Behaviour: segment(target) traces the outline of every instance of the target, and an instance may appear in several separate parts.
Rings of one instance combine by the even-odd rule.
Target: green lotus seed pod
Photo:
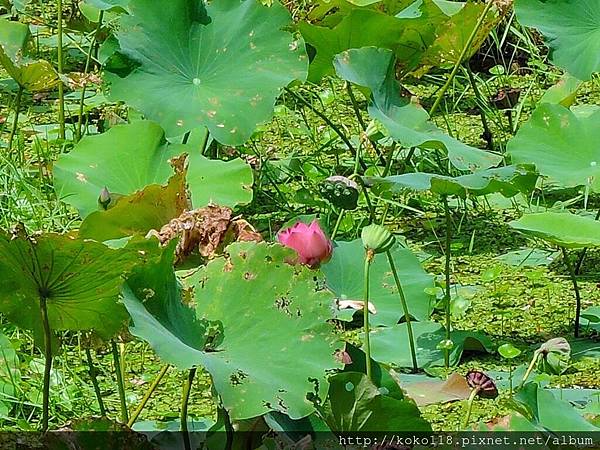
[[[347,210],[351,210],[356,209],[359,196],[359,187],[357,183],[352,180],[342,176],[332,176],[323,181],[323,183],[320,189],[321,195],[335,206]]]
[[[367,250],[371,250],[375,253],[379,253],[384,252],[391,248],[395,241],[395,239],[391,232],[386,228],[380,225],[372,224],[371,225],[364,227],[361,234],[361,238],[364,246]]]

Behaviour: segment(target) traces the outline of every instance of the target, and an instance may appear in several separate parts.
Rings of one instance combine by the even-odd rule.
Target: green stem
[[[529,377],[533,370],[541,354],[537,351],[536,351],[525,373],[521,382],[518,387],[518,389],[521,389]]]
[[[169,364],[164,365],[159,373],[153,381],[142,399],[141,403],[138,406],[129,419],[128,424],[127,422],[128,427],[132,427],[135,422],[145,407],[148,402],[170,367]]]
[[[331,238],[330,236],[331,241],[334,241],[342,221],[345,213],[345,209],[342,209],[339,214],[336,221],[333,231],[331,234]]]
[[[467,410],[462,424],[462,428],[464,431],[467,427],[469,423],[472,410],[473,402],[479,391],[479,389],[477,388],[473,388],[471,392],[469,398],[468,397]]]
[[[509,368],[509,397],[512,398],[513,394],[513,367],[512,363],[510,363]]]
[[[200,144],[200,152],[203,156],[204,155],[209,140],[210,134],[208,130],[209,129],[205,129],[205,133]]]
[[[193,368],[189,370],[188,377],[183,387],[180,419],[181,431],[183,432],[184,440],[185,450],[191,450],[191,446],[189,438],[188,427],[188,409],[189,401],[192,385],[196,372],[197,368]]]
[[[363,194],[364,194],[366,203],[367,203],[367,209],[368,209],[371,222],[375,223],[376,222],[376,218],[375,209],[370,199],[370,197],[366,186],[362,178],[363,177],[357,176],[355,177],[351,176],[350,179],[355,179],[361,185]]]
[[[411,356],[413,367],[413,372],[418,372],[418,363],[417,361],[415,344],[410,315],[405,295],[397,271],[390,249],[386,253],[389,265],[392,271],[402,307],[404,312],[404,316],[407,327]]]
[[[474,28],[468,38],[446,82],[440,90],[436,99],[429,113],[431,117],[439,106],[441,101],[453,80],[457,73],[478,31],[482,25],[486,17],[494,2],[489,1],[486,5]]]
[[[385,177],[389,175],[392,166],[394,154],[396,149],[396,147],[395,142],[390,149],[390,153],[385,166],[384,169],[383,174],[382,172],[381,177]]]
[[[24,88],[19,84],[19,89],[15,100],[14,109],[14,119],[9,137],[8,146],[8,150],[11,154],[13,141],[18,129],[18,120],[19,118],[22,99]]]
[[[86,348],[85,350],[88,367],[88,371],[95,393],[98,403],[101,415],[104,417],[106,416],[106,409],[102,397],[97,378],[97,371],[94,365],[90,349]]]
[[[124,424],[129,422],[128,412],[125,393],[125,389],[122,370],[121,369],[121,361],[120,354],[119,350],[115,341],[111,341],[112,352],[117,380],[120,402],[121,416],[121,420]]]
[[[309,102],[300,95],[297,94],[288,88],[286,86],[285,91],[291,95],[296,99],[312,110],[314,114],[321,118],[328,126],[334,130],[334,131],[346,145],[355,158],[357,157],[357,151],[350,141],[338,126],[331,121],[327,116],[317,109]],[[363,170],[367,170],[367,165],[360,159],[360,164]]]
[[[64,70],[63,63],[64,63],[63,52],[63,0],[57,0],[57,9],[58,21],[57,34],[58,66],[58,74],[62,75]],[[59,82],[58,86],[59,104],[59,137],[64,140],[66,136],[65,133],[65,113],[64,90],[64,85],[61,79]]]
[[[86,60],[84,71],[84,75],[87,75],[90,69],[93,51],[96,42],[97,42],[102,25],[104,15],[104,11],[100,11],[98,23],[96,30],[91,42]],[[76,143],[81,139],[82,135],[83,118],[85,102],[86,89],[87,85],[84,81],[80,100],[79,107],[79,111],[78,122],[76,132]]]
[[[372,376],[371,362],[370,341],[369,312],[369,283],[370,267],[373,256],[372,251],[367,250],[365,255],[364,270],[364,289],[363,298],[364,302],[363,307],[364,335],[364,351],[366,355],[366,372],[367,378],[371,381],[373,381]]]
[[[493,150],[493,135],[490,129],[485,112],[484,107],[486,104],[486,100],[481,94],[477,85],[475,78],[468,62],[465,65],[468,78],[473,90],[476,97],[479,103],[480,114],[482,125],[484,129],[484,138],[488,145],[488,149]]]
[[[350,82],[346,82],[347,91],[349,96],[358,122],[364,133],[367,129],[367,125],[364,121],[361,114],[359,106],[351,86]],[[378,146],[376,141],[368,137],[368,139],[372,146],[379,159],[380,164],[386,167],[387,163],[380,150]]]
[[[50,385],[50,381],[52,365],[52,338],[47,309],[47,299],[45,296],[41,296],[40,301],[40,309],[44,334],[44,351],[45,361],[43,383],[43,395],[42,418],[42,431],[45,432],[49,429],[49,405]]]
[[[587,251],[587,247],[582,250],[575,267],[575,274],[578,275],[580,274],[582,265],[586,255]],[[600,209],[599,209],[596,214],[595,219],[596,221],[600,220]]]
[[[446,338],[447,342],[451,340],[451,294],[450,279],[451,257],[451,248],[452,226],[447,196],[442,196],[445,214],[446,228],[445,253],[445,299],[444,303],[445,307],[445,316]],[[445,350],[445,367],[447,371],[449,367],[449,359],[450,349],[446,348]]]
[[[575,338],[579,337],[580,318],[581,312],[581,297],[579,287],[577,281],[577,277],[574,268],[565,248],[562,247],[563,258],[569,272],[573,286],[575,294],[576,302],[575,325],[575,329],[574,334]]]

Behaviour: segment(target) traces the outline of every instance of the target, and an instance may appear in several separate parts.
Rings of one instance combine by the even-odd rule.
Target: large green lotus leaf
[[[189,157],[189,164],[187,178],[193,206],[199,208],[211,203],[232,207],[251,203],[253,196],[253,171],[249,165],[239,158],[228,161],[212,160],[203,156],[196,150]]]
[[[169,146],[165,139],[164,132],[158,124],[148,121],[139,121],[129,124],[115,126],[102,135],[88,136],[81,140],[70,153],[61,155],[54,167],[55,186],[60,197],[66,202],[76,207],[84,218],[94,211],[99,210],[98,199],[103,188],[107,187],[111,194],[129,195],[151,184],[165,184],[174,172],[168,160],[174,155],[185,152],[191,153],[193,148],[181,145]]]
[[[524,407],[528,417],[532,424],[552,432],[599,432],[600,428],[596,427],[582,417],[573,407],[570,403],[564,400],[556,398],[550,391],[540,388],[537,383],[528,383],[514,395],[514,400],[523,407]]]
[[[565,73],[561,79],[547,90],[540,99],[538,103],[543,103],[560,104],[568,108],[576,101],[577,93],[578,90],[582,84],[582,81],[574,77],[567,73]]]
[[[595,307],[590,307],[581,312],[581,325],[583,329],[589,329],[597,331],[595,332],[600,332],[600,306],[593,306]]]
[[[153,229],[158,230],[172,219],[182,214],[189,207],[185,189],[186,185],[184,172],[173,176],[167,186],[151,185],[129,196],[119,198],[113,206],[107,210],[96,211],[87,216],[80,226],[79,233],[80,237],[92,239],[99,241],[107,241],[137,234],[142,235]]]
[[[600,246],[600,222],[596,221],[592,218],[580,216],[566,212],[565,213],[555,212],[542,212],[544,213],[527,214],[523,215],[520,219],[509,223],[510,226],[524,233],[538,237],[557,245],[568,248],[579,248]]]
[[[595,192],[600,191],[600,148],[598,144],[600,140],[600,128],[598,124],[600,120],[600,110],[594,110],[588,115],[577,115],[564,106],[553,104],[542,104],[534,112],[529,120],[520,129],[507,145],[507,151],[511,156],[514,163],[531,163],[535,164],[540,174],[548,176],[553,181],[558,182],[566,187],[588,185]]]
[[[30,59],[27,55],[32,38],[28,25],[17,22],[4,19],[0,19],[0,63],[14,80],[22,87],[31,92],[43,91],[51,89],[57,85],[59,81],[57,74],[50,63],[46,61],[37,61]]]
[[[454,195],[462,197],[469,195],[479,196],[494,193],[499,193],[508,198],[518,194],[531,192],[535,187],[537,176],[532,167],[516,166],[507,166],[499,168],[483,170],[470,174],[454,177],[418,172],[380,178],[367,178],[368,183],[383,185],[394,191],[410,190],[423,191],[430,191],[440,195]]]
[[[391,327],[379,328],[371,331],[371,354],[374,359],[381,363],[396,367],[411,367],[412,363],[406,323],[402,323]],[[445,340],[445,331],[442,326],[434,322],[413,322],[412,329],[415,340],[417,359],[419,367],[444,366],[444,350],[438,348],[439,343]],[[490,339],[481,333],[455,330],[451,334],[451,339],[455,344],[450,353],[450,365],[459,364],[464,351],[492,352],[494,347]]]
[[[313,411],[313,404],[306,399],[307,393],[315,393],[322,398],[327,392],[326,371],[341,366],[332,356],[339,345],[331,325],[325,322],[332,317],[333,296],[327,291],[318,289],[315,280],[315,273],[303,266],[292,266],[287,263],[294,252],[279,245],[255,244],[245,243],[228,246],[229,259],[217,259],[192,278],[198,318],[223,324],[223,340],[211,355],[210,369],[214,383],[233,419],[254,417],[275,409],[294,418],[304,417]]]
[[[167,144],[163,129],[157,124],[150,121],[138,121],[130,124],[115,126],[104,134],[86,137],[79,142],[71,152],[60,157],[54,168],[55,184],[59,196],[66,202],[76,207],[84,218],[93,212],[99,210],[98,198],[102,189],[106,186],[110,193],[120,196],[130,195],[150,184],[165,184],[174,172],[169,160],[184,153],[189,153],[188,181],[194,208],[204,207],[210,201],[231,207],[248,202],[252,199],[252,172],[250,167],[239,160],[226,162],[209,160],[201,155],[191,145]]]
[[[388,15],[378,11],[369,9],[351,8],[333,28],[303,22],[299,24],[299,28],[307,43],[315,49],[316,54],[310,65],[309,72],[309,81],[318,82],[325,76],[334,73],[332,63],[335,56],[345,50],[371,46],[389,49],[390,53],[396,55],[402,68],[406,72],[416,67],[422,55],[429,45],[433,43],[435,39],[436,27],[449,19],[431,0],[426,0],[410,10],[395,16]],[[357,33],[358,28],[361,32]]]
[[[365,251],[361,239],[349,242],[337,242],[331,260],[326,264],[322,265],[322,270],[326,277],[327,284],[337,297],[344,300],[363,300],[363,272]],[[418,320],[428,320],[433,308],[432,297],[424,291],[433,287],[433,277],[424,271],[417,257],[407,248],[397,245],[391,250],[411,316]],[[371,323],[375,326],[390,326],[396,324],[404,315],[397,289],[386,255],[382,254],[375,257],[370,270],[370,300],[377,310],[377,314],[371,316]]]
[[[600,71],[600,6],[598,0],[516,0],[515,9],[519,22],[524,25],[538,29],[545,37],[550,48],[552,61],[560,67],[565,69],[573,75],[582,80],[589,80],[593,73]]]
[[[338,75],[343,79],[367,88],[371,91],[371,99],[368,113],[384,125],[393,139],[405,147],[418,147],[445,150],[451,162],[457,169],[473,171],[490,168],[499,164],[503,160],[501,156],[469,146],[449,136],[431,122],[428,113],[421,107],[402,97],[399,85],[395,77],[395,61],[393,51],[382,48],[367,47],[349,50],[335,56],[334,64]]]
[[[400,385],[397,375],[388,368],[381,365],[371,357],[371,381],[379,388],[381,392],[388,396],[396,398],[401,400],[405,398],[405,392]],[[366,373],[366,354],[360,349],[347,342],[346,341],[344,350],[350,358],[350,363],[344,366],[344,372],[355,372]]]
[[[145,340],[149,343],[162,360],[181,369],[189,369],[201,363],[204,358],[204,347],[207,341],[209,324],[205,321],[197,320],[195,311],[183,303],[181,286],[176,277],[173,266],[176,240],[172,240],[165,249],[160,259],[134,271],[123,287],[123,302],[133,320],[133,326],[129,328],[133,335]]]
[[[119,302],[119,294],[124,275],[135,266],[151,256],[151,252],[132,249],[113,250],[100,243],[57,234],[45,234],[29,238],[11,238],[0,235],[0,272],[3,278],[0,287],[0,310],[11,321],[22,328],[33,330],[36,336],[41,336],[40,300],[42,295],[47,299],[47,308],[50,325],[53,330],[93,330],[103,337],[108,338],[122,328],[127,318],[126,310]]]
[[[352,372],[343,372],[329,378],[330,386],[329,395],[326,402],[323,406],[322,414],[330,428],[336,432],[379,432],[393,430],[400,432],[420,432],[431,431],[431,425],[422,417],[418,408],[410,399],[399,399],[382,394],[378,388],[370,381],[364,373]]]
[[[130,15],[122,17],[118,37],[121,57],[125,56],[131,64],[131,72],[114,74],[107,78],[112,84],[110,97],[125,101],[162,125],[169,136],[178,136],[187,131],[201,127],[208,127],[212,136],[220,142],[229,145],[241,145],[251,136],[258,124],[268,121],[272,116],[275,101],[283,87],[295,80],[305,80],[308,61],[303,42],[296,41],[293,35],[283,29],[291,24],[290,16],[287,10],[276,1],[271,7],[262,6],[258,0],[225,0],[212,2],[205,8],[201,1],[177,0],[130,0],[128,7]]]
[[[305,417],[314,411],[313,404],[306,399],[307,394],[316,393],[323,400],[327,391],[326,372],[341,366],[334,358],[334,351],[339,347],[332,326],[325,322],[332,317],[333,297],[327,291],[319,290],[314,279],[314,272],[304,267],[288,265],[294,252],[277,245],[243,243],[228,246],[229,258],[216,259],[185,280],[197,306],[195,323],[187,311],[171,313],[174,309],[181,310],[180,300],[171,293],[168,300],[159,300],[165,294],[154,294],[154,274],[139,284],[135,293],[125,291],[125,303],[134,320],[135,326],[132,332],[148,341],[162,358],[182,368],[201,365],[210,372],[215,387],[234,420],[258,416],[271,411],[279,411],[295,418]],[[146,286],[150,286],[153,298],[142,303]]]

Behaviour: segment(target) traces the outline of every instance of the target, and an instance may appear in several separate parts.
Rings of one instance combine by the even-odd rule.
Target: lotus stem
[[[471,85],[476,98],[479,101],[480,105],[479,107],[481,120],[484,131],[483,136],[487,143],[487,148],[493,151],[493,135],[489,126],[485,112],[483,108],[486,104],[486,99],[482,96],[480,92],[475,78],[468,62],[464,65]]]
[[[44,353],[45,359],[43,383],[43,393],[42,416],[42,431],[45,432],[49,429],[49,405],[50,385],[50,381],[52,365],[52,338],[47,309],[47,299],[43,294],[40,299],[40,309],[44,334]]]
[[[586,255],[588,249],[586,246],[582,251],[579,257],[574,270],[575,270],[575,274],[578,275],[580,274],[582,265]],[[600,220],[600,209],[598,209],[595,218],[596,221]]]
[[[197,368],[191,368],[188,373],[188,377],[183,387],[180,420],[181,431],[183,432],[185,450],[191,450],[191,445],[189,437],[188,428],[188,409],[189,401],[192,385],[196,372]]]
[[[24,90],[23,86],[19,85],[19,88],[15,99],[14,110],[14,119],[9,137],[8,146],[8,150],[10,154],[12,151],[12,146],[13,142],[18,130],[18,121],[20,113],[22,98]]]
[[[533,370],[541,354],[537,351],[535,351],[532,359],[525,373],[521,382],[518,387],[518,389],[521,389],[529,377]]]
[[[446,229],[445,252],[445,302],[444,300],[445,313],[446,340],[451,341],[451,302],[450,281],[451,259],[451,249],[452,227],[450,213],[447,196],[443,195],[442,198],[445,213]],[[446,348],[444,350],[445,367],[447,371],[449,367],[449,359],[450,349]]]
[[[392,271],[400,300],[404,312],[404,316],[407,327],[407,331],[413,367],[413,372],[418,372],[418,364],[416,354],[415,344],[410,315],[405,295],[397,271],[390,249],[386,253],[389,265]]]
[[[575,338],[579,337],[580,318],[581,312],[581,297],[579,287],[577,281],[577,276],[571,261],[565,248],[561,247],[565,264],[567,266],[573,286],[575,294],[576,302],[575,325],[575,329],[574,334]]]
[[[462,425],[462,430],[466,429],[469,423],[472,411],[473,402],[479,391],[479,388],[473,388],[468,399],[467,408],[467,409]]]
[[[84,71],[84,74],[87,75],[90,69],[91,62],[94,49],[96,43],[98,39],[101,28],[103,23],[104,11],[100,11],[98,22],[94,35],[91,42],[86,60]],[[87,85],[84,81],[80,100],[79,107],[79,111],[78,122],[76,132],[76,143],[80,140],[82,136],[83,116],[84,112],[86,89]]]
[[[432,116],[439,106],[441,101],[453,80],[457,73],[477,33],[481,27],[485,19],[493,4],[493,1],[488,1],[482,13],[467,40],[446,82],[441,88],[433,105],[428,114]]]
[[[153,381],[143,397],[141,402],[136,409],[132,414],[127,424],[130,429],[134,424],[145,407],[148,402],[170,367],[170,365],[166,363],[161,369],[159,373]]]
[[[57,32],[58,70],[58,74],[62,76],[64,69],[63,44],[63,0],[57,0],[57,9],[58,23]],[[65,130],[65,112],[64,89],[63,81],[59,79],[58,87],[59,103],[59,111],[58,115],[59,125],[59,136],[63,141],[66,137]]]
[[[363,301],[364,299],[363,308],[364,334],[364,349],[366,356],[366,372],[367,378],[373,382],[372,375],[370,341],[369,312],[369,285],[370,267],[374,254],[372,250],[366,250],[364,266],[364,288]]]
[[[323,120],[340,138],[343,141],[355,158],[357,157],[357,151],[348,138],[337,125],[332,122],[327,116],[316,108],[308,101],[290,89],[286,87],[284,90],[313,111],[313,113]],[[367,165],[360,159],[360,164],[363,170],[367,170]]]
[[[97,378],[97,371],[94,365],[90,349],[86,348],[85,350],[88,367],[88,371],[95,393],[100,411],[101,415],[104,417],[107,415],[105,406],[102,397]]]
[[[332,231],[330,239],[333,241],[337,235],[340,226],[345,214],[345,210],[343,209],[342,208],[336,220],[333,231]]]
[[[117,381],[120,403],[121,419],[122,423],[128,423],[129,421],[127,404],[126,402],[125,389],[123,375],[121,368],[121,359],[119,350],[115,341],[113,339],[111,343],[114,365]]]
[[[358,103],[355,96],[350,82],[346,83],[347,92],[349,96],[358,122],[363,131],[365,133],[367,129],[367,125],[362,117]],[[380,164],[386,167],[387,163],[381,151],[378,146],[376,141],[369,138],[368,139],[372,146],[379,159]],[[390,158],[391,161],[391,155]]]

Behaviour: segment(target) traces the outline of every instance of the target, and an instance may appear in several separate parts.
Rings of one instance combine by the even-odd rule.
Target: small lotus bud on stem
[[[371,260],[375,254],[385,252],[391,248],[395,242],[395,238],[388,229],[380,225],[372,224],[371,225],[364,227],[361,234],[361,238],[368,255],[371,253]]]
[[[106,186],[101,190],[98,200],[99,205],[105,210],[107,210],[109,205],[112,201],[110,193]]]

